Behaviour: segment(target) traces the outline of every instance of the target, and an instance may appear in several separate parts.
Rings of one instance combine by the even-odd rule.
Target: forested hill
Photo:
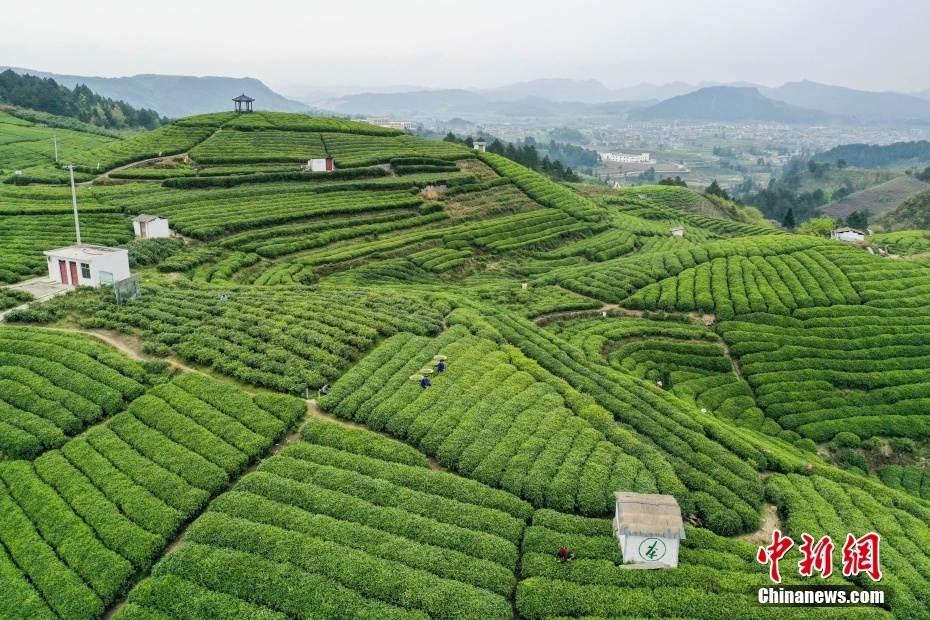
[[[0,103],[4,103],[76,119],[86,123],[110,129],[132,129],[137,128],[154,129],[168,122],[168,118],[160,117],[156,111],[149,109],[136,109],[122,101],[117,101],[97,95],[84,85],[78,85],[72,90],[49,78],[45,79],[30,75],[20,75],[9,69],[0,74]]]
[[[841,160],[852,166],[867,168],[874,168],[925,162],[930,161],[930,142],[923,140],[910,142],[897,142],[886,145],[850,144],[838,146],[814,156],[814,160],[818,161],[833,162]]]

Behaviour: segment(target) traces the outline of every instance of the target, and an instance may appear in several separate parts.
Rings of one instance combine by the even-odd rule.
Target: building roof
[[[143,214],[138,215],[132,220],[135,222],[145,223],[161,219],[163,219],[158,216]]]
[[[675,498],[669,495],[616,492],[617,515],[613,524],[616,534],[642,536],[654,536],[675,539],[685,539],[685,532],[680,508]]]
[[[255,100],[243,94],[234,98],[231,100],[238,102],[254,102]]]
[[[96,258],[104,256],[111,256],[116,253],[127,253],[127,249],[84,244],[82,244],[42,252],[47,256],[92,262]]]
[[[848,227],[841,227],[843,228],[838,228],[833,231],[834,233],[838,233],[851,232],[865,236],[865,233],[862,231]]]
[[[685,230],[684,227],[680,226],[678,226],[670,228],[670,232],[680,231],[684,231]]]

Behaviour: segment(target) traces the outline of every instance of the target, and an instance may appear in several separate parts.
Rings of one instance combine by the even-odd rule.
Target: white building
[[[616,492],[616,515],[613,521],[613,531],[618,540],[624,563],[641,564],[640,568],[676,568],[678,564],[679,542],[686,537],[679,505],[673,496],[668,495]]]
[[[843,227],[833,230],[831,233],[831,239],[843,241],[847,242],[864,241],[865,232],[847,227]]]
[[[685,231],[684,227],[678,226],[677,227],[673,227],[669,230],[672,236],[683,237]]]
[[[157,216],[141,214],[132,219],[136,239],[159,238],[170,237],[171,234],[168,220]]]
[[[47,258],[50,279],[68,285],[79,285],[97,287],[103,284],[112,284],[117,281],[130,277],[128,250],[94,245],[81,244],[44,252]]]
[[[396,129],[402,131],[414,130],[414,123],[410,121],[396,121],[388,117],[384,117],[380,118],[370,118],[366,119],[366,123],[388,128]]]
[[[482,152],[486,152],[486,142],[483,140],[475,140],[473,143],[473,149]]]
[[[603,161],[608,161],[622,163],[655,163],[655,161],[650,158],[650,153],[644,153],[637,155],[618,153],[601,153],[599,158]]]
[[[307,168],[312,172],[317,172],[330,171],[334,170],[333,158],[314,158],[307,161]]]

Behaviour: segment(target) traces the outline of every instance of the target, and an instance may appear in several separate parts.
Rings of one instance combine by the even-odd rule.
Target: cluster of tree
[[[61,85],[49,78],[45,79],[29,75],[20,75],[9,69],[0,74],[0,101],[11,105],[76,119],[89,124],[110,129],[134,129],[138,128],[153,129],[168,123],[169,119],[159,116],[153,109],[136,109],[122,101],[117,101],[97,95],[84,85],[77,85],[73,90]]]
[[[731,200],[731,196],[725,190],[721,188],[716,179],[714,179],[710,185],[703,192],[708,195],[717,196],[726,200]]]
[[[833,167],[833,164],[829,162],[817,162],[812,159],[807,162],[807,167],[810,173],[817,179],[823,178],[827,171]]]
[[[731,147],[718,147],[713,148],[712,152],[714,156],[726,157],[733,159],[737,158],[739,154]]]
[[[576,129],[564,127],[562,128],[557,128],[550,131],[549,136],[552,141],[565,142],[569,142],[577,144],[589,144],[589,138]]]
[[[815,217],[819,214],[819,207],[829,202],[829,194],[818,188],[812,192],[798,192],[772,180],[767,188],[748,193],[741,198],[744,203],[760,210],[768,220],[784,221],[790,210],[795,223]],[[793,226],[786,226],[786,228],[793,228]]]
[[[563,165],[577,169],[592,169],[600,163],[600,158],[597,151],[570,144],[560,143],[553,140],[545,148],[549,157],[553,160],[561,161]]]
[[[873,168],[886,167],[913,160],[922,161],[930,161],[930,142],[923,140],[910,142],[897,142],[887,145],[850,144],[838,146],[819,154],[814,155],[813,159],[818,162],[831,162],[842,160],[844,164],[865,168]]]
[[[501,140],[496,138],[486,145],[486,151],[503,156],[530,169],[543,174],[556,181],[573,182],[581,182],[581,177],[570,168],[557,159],[552,159],[547,155],[540,158],[534,138],[528,137],[516,144],[509,142],[505,145]],[[463,144],[470,147],[474,145],[474,140],[471,136],[461,139],[450,132],[443,140]]]
[[[839,226],[846,226],[864,231],[868,228],[868,221],[872,213],[867,209],[861,212],[854,211],[848,215],[845,221],[841,218],[834,219],[826,217],[812,217],[803,223],[798,231],[803,234],[813,234],[819,236],[828,236],[832,230]],[[783,227],[787,230],[794,230],[798,228],[793,208],[789,208],[781,222]]]
[[[926,182],[930,182],[930,165],[922,171],[915,173],[914,176],[917,179]]]
[[[657,184],[660,185],[675,186],[687,188],[688,187],[686,182],[682,180],[680,176],[677,176],[673,178],[670,176],[660,179]]]

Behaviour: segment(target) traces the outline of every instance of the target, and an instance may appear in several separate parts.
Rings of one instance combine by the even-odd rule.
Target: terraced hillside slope
[[[927,339],[930,262],[884,257],[831,240],[787,234],[738,218],[716,218],[703,197],[683,188],[655,187],[633,193],[555,183],[502,157],[341,119],[270,113],[190,117],[148,134],[91,144],[73,157],[87,183],[77,190],[83,229],[91,241],[127,246],[143,295],[117,307],[111,290],[83,289],[7,314],[0,331],[0,618],[135,619],[265,618],[556,619],[572,618],[930,618],[930,503],[926,472],[930,438],[930,358]],[[43,249],[69,243],[70,192],[61,186],[0,184],[0,278],[11,283],[45,272]],[[687,533],[676,570],[624,569],[611,524],[616,491],[671,494],[680,506]],[[776,528],[797,542],[780,562],[785,585],[837,585],[884,592],[884,602],[871,607],[794,609],[758,606],[746,594],[773,584],[757,554]],[[840,571],[842,541],[870,533],[880,535],[882,579]],[[803,534],[833,539],[835,570],[827,580],[797,574]],[[131,217],[143,213],[168,217],[176,239],[132,241]],[[335,171],[310,172],[306,161],[331,156]],[[552,560],[562,545],[576,553],[571,563]],[[917,234],[886,241],[918,247]]]

